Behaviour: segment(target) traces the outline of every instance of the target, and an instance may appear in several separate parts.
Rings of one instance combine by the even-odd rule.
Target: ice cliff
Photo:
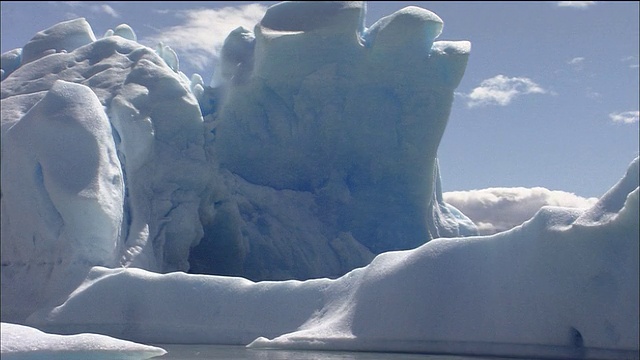
[[[286,2],[271,6],[254,31],[238,28],[229,35],[221,51],[221,65],[215,74],[216,88],[202,102],[214,105],[204,117],[214,139],[206,146],[233,195],[216,200],[221,204],[214,218],[221,217],[226,224],[238,223],[221,242],[219,225],[209,232],[191,254],[191,264],[197,272],[248,276],[253,279],[287,279],[292,272],[298,278],[339,275],[346,269],[364,265],[376,254],[384,251],[413,248],[432,238],[475,234],[475,226],[455,209],[442,201],[436,155],[438,145],[446,125],[455,89],[464,73],[470,46],[468,42],[433,42],[442,29],[442,20],[428,10],[408,7],[380,20],[369,29],[364,27],[365,5],[360,2]],[[220,247],[234,250],[228,261],[236,264],[236,268],[220,269],[220,263],[206,260],[220,255]],[[265,255],[274,260],[265,262]]]

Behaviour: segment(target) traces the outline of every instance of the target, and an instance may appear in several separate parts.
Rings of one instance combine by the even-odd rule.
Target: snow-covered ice
[[[163,355],[167,352],[159,347],[144,345],[97,334],[88,334],[66,335],[49,334],[27,326],[2,322],[1,327],[1,349],[0,353],[3,359],[12,360],[34,360],[38,359],[55,360],[83,359],[102,360],[142,360]]]
[[[22,49],[21,62],[21,66],[51,54],[62,52],[70,52],[84,45],[86,45],[96,40],[96,38],[88,22],[84,18],[80,18],[59,23],[47,29],[37,33]]]

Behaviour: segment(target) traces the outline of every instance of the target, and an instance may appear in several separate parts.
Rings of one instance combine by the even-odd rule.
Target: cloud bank
[[[442,195],[446,202],[456,207],[471,219],[477,225],[481,235],[487,235],[511,229],[529,219],[543,206],[558,206],[576,208],[588,208],[597,202],[597,198],[585,198],[563,191],[553,191],[542,187],[528,188],[517,187],[515,188],[490,188],[479,190],[446,192]]]
[[[473,107],[491,105],[496,105],[505,106],[511,103],[515,98],[528,94],[545,94],[547,91],[530,79],[525,77],[508,77],[504,75],[499,75],[482,81],[480,85],[472,90],[466,97],[468,100],[467,107]]]
[[[140,40],[152,47],[161,42],[173,48],[180,56],[180,61],[189,64],[199,71],[211,69],[217,58],[224,41],[230,32],[240,26],[251,29],[262,19],[267,7],[261,4],[254,3],[235,7],[226,7],[218,9],[194,9],[174,12],[175,16],[183,20],[181,24],[161,29],[158,34]]]

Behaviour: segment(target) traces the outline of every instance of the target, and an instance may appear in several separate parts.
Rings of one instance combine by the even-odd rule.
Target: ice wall
[[[475,226],[467,219],[442,201],[437,168],[436,152],[447,122],[455,89],[464,73],[470,47],[469,42],[433,42],[443,28],[442,20],[430,11],[415,7],[408,7],[380,20],[369,29],[364,28],[365,6],[364,2],[286,2],[271,6],[253,32],[239,27],[229,35],[222,50],[222,63],[217,73],[218,93],[216,113],[205,118],[211,125],[215,137],[208,149],[220,167],[246,182],[246,186],[265,187],[289,192],[307,200],[270,208],[274,217],[288,217],[294,213],[314,213],[313,220],[322,225],[323,233],[313,231],[320,253],[331,254],[331,242],[352,248],[360,244],[372,254],[390,250],[413,248],[435,237],[475,234]],[[273,254],[280,264],[291,260],[275,251],[263,249],[254,236],[242,236],[228,245],[248,253],[240,262],[257,273],[266,271],[250,254],[256,248]],[[301,231],[263,236],[264,241],[282,244],[282,252],[299,253],[308,246]],[[252,226],[240,205],[229,205],[238,211],[239,233],[251,232]],[[205,236],[200,249],[195,249],[194,256],[215,257],[205,246],[212,241]],[[307,275],[319,274],[315,267],[308,267]],[[213,269],[203,267],[201,272],[214,273]],[[324,274],[337,274],[337,267]],[[245,189],[232,190],[242,195]]]
[[[3,320],[13,304],[27,312],[41,302],[68,294],[74,275],[83,278],[90,266],[136,266],[155,271],[188,270],[188,252],[203,236],[199,209],[210,182],[211,167],[204,152],[204,127],[198,104],[184,75],[172,70],[153,50],[117,35],[96,40],[88,23],[83,18],[58,24],[36,35],[23,49],[12,54],[22,54],[20,66],[14,69],[15,61],[9,61],[7,75],[2,81],[2,280]],[[3,55],[3,59],[17,60],[21,57]]]

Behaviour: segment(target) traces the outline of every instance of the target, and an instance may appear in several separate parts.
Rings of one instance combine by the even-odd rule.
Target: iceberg
[[[465,70],[470,43],[435,41],[442,28],[442,19],[427,10],[410,7],[382,19],[370,29],[364,28],[365,4],[361,2],[287,2],[272,6],[253,32],[242,27],[231,32],[224,44],[216,88],[205,87],[201,76],[181,73],[176,51],[161,43],[153,50],[137,43],[134,30],[124,23],[97,39],[87,21],[82,18],[60,23],[35,35],[24,47],[2,55],[2,209],[3,267],[4,300],[23,308],[16,320],[38,307],[41,300],[63,297],[76,285],[48,287],[57,272],[74,265],[63,278],[87,272],[91,266],[136,267],[158,272],[184,271],[245,277],[256,281],[337,277],[369,263],[375,255],[388,250],[413,248],[434,238],[477,234],[474,223],[442,200],[436,153],[450,110],[453,93]],[[85,108],[104,129],[98,134],[89,133],[83,143],[64,140],[74,135],[41,115],[50,110],[91,128],[92,120],[77,109]],[[57,162],[68,164],[54,181],[50,176]],[[32,289],[17,289],[7,284],[18,282],[32,283]],[[311,14],[316,20],[308,23],[291,20]],[[61,199],[51,183],[68,190]],[[37,301],[33,306],[14,300],[26,297]],[[61,89],[84,89],[78,97]],[[51,138],[32,147],[33,137]],[[46,164],[41,155],[56,157]],[[83,204],[93,198],[91,211]],[[38,204],[38,214],[27,211]],[[50,100],[65,94],[62,102]],[[101,146],[92,146],[92,135]]]
[[[80,334],[68,336],[44,333],[36,329],[21,325],[2,322],[1,326],[2,342],[0,353],[4,359],[24,360],[35,359],[60,360],[76,359],[113,360],[142,360],[167,354],[165,350],[161,348],[133,343],[128,341],[111,338],[103,335],[93,334]]]
[[[197,73],[189,77],[179,70],[178,53],[161,43],[155,50],[139,44],[132,28],[123,23],[97,40],[85,18],[63,22],[35,35],[24,47],[2,54],[1,109],[1,321],[23,324],[55,334],[95,333],[141,343],[232,344],[263,348],[415,352],[551,358],[638,358],[638,158],[632,162],[626,175],[589,210],[545,206],[521,226],[494,235],[478,236],[475,224],[443,198],[436,150],[446,127],[454,91],[463,76],[471,47],[468,41],[437,41],[444,21],[428,10],[410,6],[365,27],[365,2],[283,2],[270,7],[255,29],[236,28],[225,41],[212,88]],[[8,325],[9,335],[36,331]]]

